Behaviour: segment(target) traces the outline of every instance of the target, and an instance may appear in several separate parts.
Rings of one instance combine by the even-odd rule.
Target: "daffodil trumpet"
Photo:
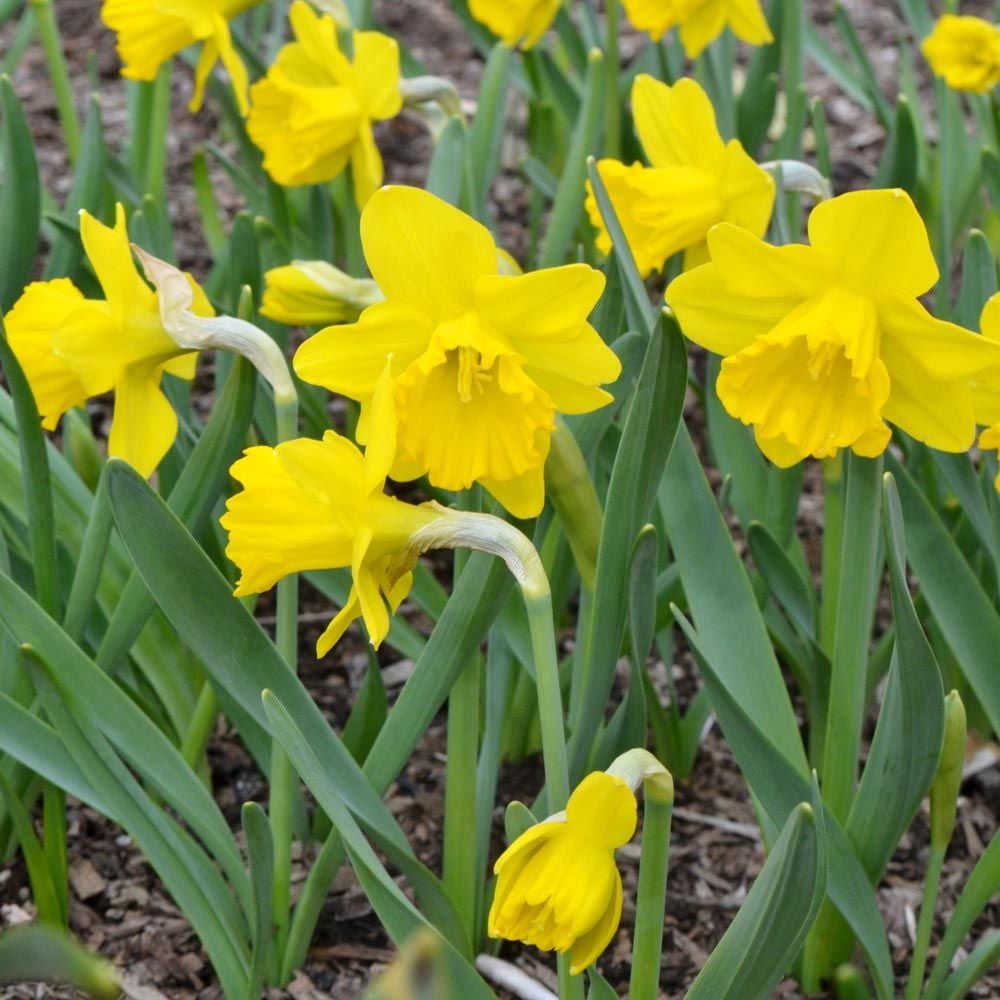
[[[508,847],[493,866],[498,879],[488,919],[489,936],[520,941],[568,957],[570,978],[592,965],[612,940],[622,916],[622,885],[613,854],[633,837],[637,823],[636,793],[641,786],[646,790],[647,810],[654,809],[653,830],[647,818],[643,833],[643,867],[640,871],[640,907],[645,896],[648,912],[643,912],[645,945],[655,945],[653,955],[643,955],[643,984],[649,980],[646,966],[655,961],[656,975],[646,991],[635,995],[657,996],[666,878],[666,850],[674,788],[669,772],[647,751],[637,748],[618,757],[606,771],[591,772],[577,785],[564,808],[529,828]]]

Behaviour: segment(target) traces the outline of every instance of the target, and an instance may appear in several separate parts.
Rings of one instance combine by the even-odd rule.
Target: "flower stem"
[[[184,759],[193,770],[197,768],[197,763],[203,752],[217,717],[219,708],[217,697],[210,681],[206,679],[202,686],[191,718],[183,737],[180,750]]]
[[[153,83],[150,98],[150,111],[149,144],[146,157],[145,190],[159,205],[164,201],[166,181],[167,137],[170,130],[169,125],[171,90],[171,76],[172,60],[168,60],[160,68]]]
[[[42,44],[56,101],[60,123],[70,162],[75,163],[79,155],[81,138],[79,125],[74,104],[72,89],[54,12],[53,0],[30,0],[35,13],[38,33]]]
[[[856,457],[852,452],[847,461],[847,486],[836,600],[836,621],[833,636],[829,709],[823,756],[823,796],[838,820],[845,823],[853,797],[864,715],[868,650],[879,572],[879,527],[882,460]],[[824,594],[825,601],[833,595]]]
[[[628,1000],[658,1000],[661,962],[673,797],[656,794],[647,781],[645,798],[637,902],[633,943],[633,957]]]
[[[91,611],[103,568],[112,526],[112,516],[107,497],[105,476],[102,474],[98,482],[74,575],[63,621],[63,631],[76,642],[82,637]]]
[[[604,152],[606,156],[615,159],[620,158],[621,106],[619,98],[618,82],[620,71],[619,40],[619,14],[617,0],[605,4],[605,53],[604,66],[605,76],[604,83],[605,117]]]
[[[449,694],[447,724],[447,757],[444,804],[443,876],[467,933],[470,944],[476,941],[477,888],[477,837],[469,834],[470,808],[475,801],[479,736],[481,670],[478,654],[459,675]]]
[[[290,760],[278,742],[273,741],[271,754],[269,815],[274,849],[274,869],[272,894],[276,952],[278,956],[283,955],[288,937],[289,926],[293,796],[295,778]],[[298,646],[298,576],[292,573],[278,582],[277,593],[276,644],[280,654],[292,670],[296,671]],[[298,419],[297,397],[276,396],[275,403],[278,443],[291,440],[297,435]]]
[[[926,965],[927,955],[946,848],[931,844],[915,941],[905,995],[905,1000],[918,1000],[923,982]]]

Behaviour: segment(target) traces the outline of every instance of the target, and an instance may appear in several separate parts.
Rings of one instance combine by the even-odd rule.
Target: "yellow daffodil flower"
[[[922,50],[935,75],[943,78],[948,86],[955,90],[988,93],[1000,82],[1000,27],[978,17],[945,14],[937,21],[932,32],[922,43]]]
[[[233,44],[228,21],[262,0],[102,0],[101,17],[105,25],[117,34],[117,49],[124,66],[121,74],[128,79],[152,81],[162,64],[191,44],[203,42],[195,74],[195,92],[189,107],[196,112],[201,106],[208,76],[217,61],[221,61],[229,75],[240,111],[245,115],[248,109],[247,93],[249,84],[247,71]]]
[[[528,49],[536,45],[554,20],[562,0],[469,0],[469,11],[476,20],[486,25],[505,45],[512,46],[520,44],[521,48]]]
[[[104,292],[105,299],[88,299],[66,278],[30,284],[6,317],[8,338],[32,388],[45,429],[54,429],[65,411],[83,404],[88,398],[115,390],[115,407],[108,448],[111,455],[123,458],[145,477],[151,475],[177,436],[177,415],[159,386],[164,373],[191,380],[194,376],[197,354],[170,337],[161,320],[157,294],[146,285],[135,266],[129,244],[123,207],[119,203],[114,227],[108,228],[85,212],[81,212],[80,232],[85,251]],[[195,313],[204,316],[213,314],[204,293],[187,277],[193,288]]]
[[[356,321],[366,307],[384,299],[381,292],[372,279],[356,279],[325,261],[297,261],[269,270],[264,274],[265,286],[261,307],[261,314],[280,323],[293,326],[331,325]]]
[[[250,447],[231,469],[231,474],[244,488],[228,501],[221,523],[229,534],[228,556],[241,570],[236,597],[263,592],[291,573],[316,569],[351,567],[353,584],[348,601],[317,641],[317,656],[326,655],[353,621],[363,617],[372,645],[377,649],[389,631],[390,617],[412,587],[412,569],[421,551],[413,545],[413,535],[447,514],[438,508],[404,503],[384,493],[385,479],[393,459],[395,430],[390,398],[391,388],[387,375],[380,379],[373,408],[373,442],[363,455],[353,443],[331,430],[321,440],[297,439],[273,447]]]
[[[494,865],[498,881],[488,920],[489,936],[521,941],[540,949],[571,953],[571,973],[575,975],[589,967],[609,944],[620,922],[622,907],[622,885],[613,852],[631,839],[637,826],[637,806],[633,792],[623,778],[600,771],[587,775],[571,795],[565,811],[529,828],[509,846]]]
[[[361,216],[361,235],[368,266],[386,301],[367,308],[356,325],[327,328],[307,340],[299,349],[293,363],[300,378],[361,402],[360,440],[375,441],[368,417],[376,381],[389,359],[398,427],[398,453],[390,475],[400,481],[427,473],[434,486],[458,491],[479,482],[516,516],[536,516],[544,502],[543,472],[556,412],[585,413],[607,404],[612,397],[597,386],[617,379],[621,364],[586,319],[603,291],[604,277],[589,266],[577,264],[513,276],[498,273],[498,252],[487,229],[458,210],[422,190],[388,186],[375,193]]]
[[[284,45],[264,79],[251,87],[251,107],[246,129],[252,141],[264,152],[264,167],[276,183],[290,186],[330,181],[350,165],[356,201],[361,208],[383,181],[383,163],[373,136],[372,122],[396,116],[402,108],[398,46],[395,40],[378,32],[354,32],[352,61],[340,49],[333,17],[317,15],[303,0],[295,0],[288,15],[297,41]]]
[[[1000,455],[1000,368],[973,383],[973,396],[977,423],[989,425],[980,434],[978,445],[981,450],[996,450]],[[1000,293],[993,296],[985,305],[980,316],[980,329],[983,337],[1000,346]],[[1000,491],[1000,474],[995,481],[996,488]]]
[[[708,260],[705,238],[711,226],[727,220],[760,237],[766,232],[775,199],[775,185],[771,176],[757,165],[735,138],[726,144],[718,132],[714,110],[706,92],[693,79],[681,79],[671,87],[645,74],[637,76],[632,89],[632,104],[636,130],[651,166],[627,165],[611,159],[598,161],[598,170],[642,276],[661,269],[668,257],[684,249],[686,269]],[[611,253],[611,241],[588,180],[586,206],[592,223],[598,231],[597,246],[602,254]]]
[[[657,43],[672,27],[679,26],[680,38],[688,59],[694,59],[728,27],[742,40],[752,45],[764,45],[774,40],[758,0],[622,0],[627,14],[634,27],[648,34]]]
[[[909,196],[900,189],[853,192],[819,204],[811,213],[808,226],[810,245],[771,246],[731,224],[723,223],[709,232],[710,263],[679,276],[667,289],[666,297],[689,339],[724,357],[716,389],[728,413],[752,427],[762,452],[778,466],[789,466],[808,456],[828,457],[847,447],[862,456],[877,456],[891,438],[887,420],[934,448],[954,452],[966,450],[973,441],[976,423],[971,382],[1000,365],[1000,345],[930,316],[917,299],[934,285],[939,276],[923,222]]]

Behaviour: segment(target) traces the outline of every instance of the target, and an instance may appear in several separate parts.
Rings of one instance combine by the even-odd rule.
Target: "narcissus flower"
[[[469,11],[474,18],[484,24],[508,46],[520,45],[523,49],[529,49],[539,41],[554,19],[562,0],[469,0]]]
[[[230,535],[227,555],[242,570],[235,596],[264,592],[290,573],[316,569],[351,567],[353,584],[348,601],[317,641],[317,656],[323,656],[338,641],[352,621],[363,617],[372,645],[377,648],[389,631],[390,610],[394,612],[411,588],[412,571],[421,550],[413,544],[413,535],[447,514],[439,508],[404,503],[384,494],[385,479],[394,454],[394,431],[388,378],[380,380],[373,416],[373,443],[363,454],[353,443],[331,430],[320,440],[298,439],[270,447],[250,447],[231,469],[231,474],[244,488],[229,500],[221,523]]]
[[[752,427],[761,450],[778,466],[789,466],[808,456],[831,457],[845,447],[864,457],[880,455],[891,438],[887,420],[934,448],[962,452],[973,442],[976,421],[971,383],[1000,364],[1000,345],[930,316],[918,300],[939,278],[924,224],[908,195],[899,189],[850,193],[820,204],[811,213],[808,229],[811,245],[771,246],[726,222],[712,229],[707,240],[712,262],[676,278],[665,294],[688,338],[724,357],[716,389],[728,413]]]
[[[315,326],[354,322],[365,308],[384,298],[372,279],[355,279],[326,261],[294,261],[290,264],[271,269],[264,274],[265,286],[261,309],[263,315],[278,322],[293,326]]]
[[[1000,27],[978,17],[945,14],[937,21],[932,32],[922,43],[922,50],[936,76],[942,77],[951,89],[987,93],[1000,83]]]
[[[373,136],[371,122],[391,118],[401,111],[399,52],[395,39],[377,32],[354,32],[352,60],[341,51],[332,17],[318,15],[302,0],[295,0],[289,14],[296,41],[283,46],[265,78],[251,88],[251,108],[246,128],[251,139],[264,153],[264,168],[277,183],[288,186],[325,182],[337,176],[350,164],[356,200],[360,208],[382,183],[383,164]]]
[[[121,74],[128,79],[152,81],[162,64],[191,44],[201,41],[202,47],[195,74],[195,91],[189,109],[196,112],[201,106],[208,76],[216,62],[221,60],[230,77],[236,99],[242,115],[248,111],[247,94],[249,81],[246,69],[233,44],[228,21],[262,0],[104,0],[100,15],[105,25],[117,34],[117,49],[124,66]]]
[[[537,515],[544,501],[543,471],[556,412],[585,413],[605,405],[612,397],[597,386],[617,379],[621,364],[586,320],[603,290],[604,276],[586,265],[578,264],[514,276],[499,274],[497,248],[485,227],[427,192],[405,187],[386,187],[375,193],[361,216],[361,235],[368,266],[386,301],[367,308],[357,324],[321,330],[300,347],[293,362],[299,377],[361,402],[359,440],[376,442],[368,418],[376,381],[389,360],[397,419],[398,453],[390,475],[400,481],[427,473],[433,485],[455,491],[481,482],[511,513],[524,517]]]
[[[114,416],[109,439],[109,454],[123,458],[144,476],[150,476],[175,439],[178,417],[159,386],[164,373],[187,379],[194,377],[197,354],[170,337],[161,320],[157,294],[146,285],[136,268],[130,249],[123,207],[118,204],[114,228],[106,227],[87,213],[81,212],[80,230],[85,251],[104,292],[105,299],[88,299],[66,278],[30,284],[6,318],[7,336],[32,388],[45,429],[54,429],[63,413],[112,388],[115,392]],[[194,312],[204,317],[213,313],[204,293],[186,276],[192,287]]]
[[[571,952],[571,974],[578,974],[593,963],[609,943],[621,921],[622,885],[613,852],[631,839],[637,826],[637,804],[632,790],[623,778],[604,772],[594,772],[586,776],[571,795],[565,811],[529,828],[509,846],[494,865],[498,880],[488,920],[488,932],[491,937],[518,940],[544,950]]]
[[[600,160],[597,167],[642,276],[660,269],[672,254],[685,250],[685,269],[708,260],[705,238],[712,225],[729,220],[759,237],[765,233],[775,200],[775,181],[751,159],[736,138],[725,143],[718,132],[714,110],[706,92],[693,79],[681,79],[672,87],[643,74],[637,77],[632,88],[632,106],[636,129],[651,168],[636,164],[629,166],[612,159]],[[604,255],[611,252],[611,241],[588,180],[586,208],[598,233],[597,246]]]
[[[679,26],[680,38],[688,59],[694,59],[728,27],[742,40],[752,45],[763,45],[774,40],[758,0],[622,0],[629,19],[636,28],[647,33],[657,43],[672,27]]]

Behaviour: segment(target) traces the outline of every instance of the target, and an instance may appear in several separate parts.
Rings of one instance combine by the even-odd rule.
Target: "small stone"
[[[85,901],[104,892],[107,886],[107,882],[88,859],[79,859],[69,866],[68,877],[74,891],[78,899]]]

